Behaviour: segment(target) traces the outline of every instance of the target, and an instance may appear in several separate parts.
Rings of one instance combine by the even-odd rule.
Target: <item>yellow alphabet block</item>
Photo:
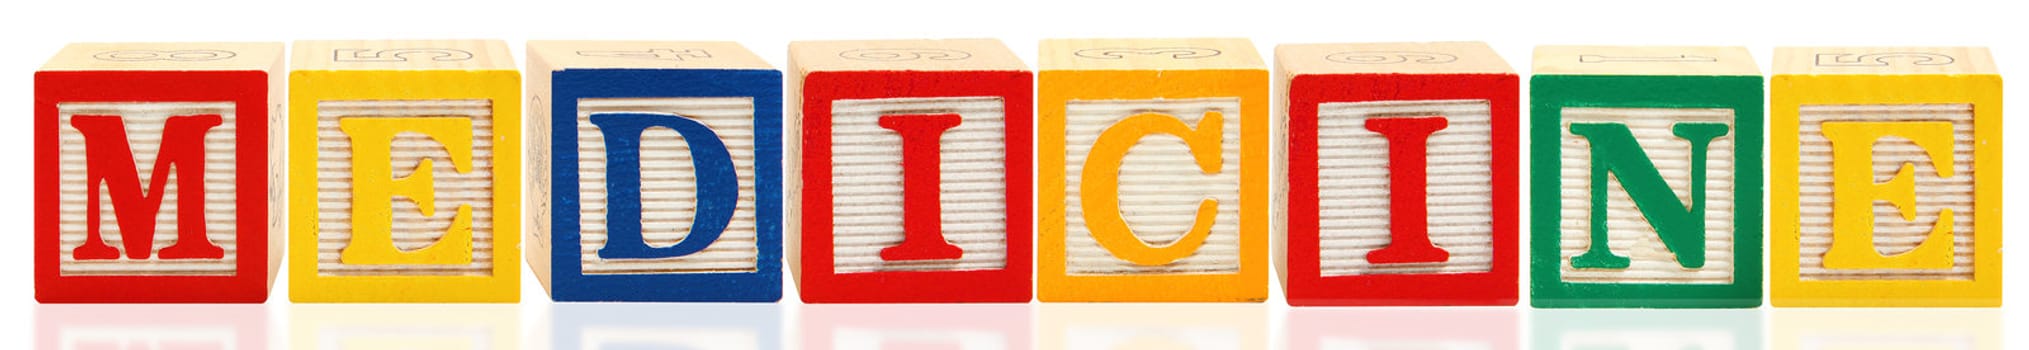
[[[1269,158],[1268,73],[1253,44],[1244,39],[1047,40],[1042,43],[1038,114],[1039,186],[1038,297],[1044,301],[1259,301],[1266,298]]]
[[[2002,298],[2001,227],[2002,136],[2001,119],[2002,82],[1987,49],[1968,47],[1817,47],[1777,49],[1771,99],[1771,281],[1773,306],[2000,306]]]
[[[289,171],[291,299],[298,302],[517,302],[519,294],[520,79],[504,41],[299,41],[295,46],[290,83]]]

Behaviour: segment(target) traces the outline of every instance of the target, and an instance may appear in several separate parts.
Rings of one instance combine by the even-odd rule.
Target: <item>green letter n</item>
[[[1615,255],[1607,245],[1607,184],[1609,172],[1618,179],[1627,194],[1667,248],[1684,268],[1704,267],[1706,165],[1708,146],[1713,139],[1728,133],[1728,126],[1716,123],[1677,123],[1672,129],[1675,135],[1688,141],[1691,147],[1691,195],[1689,208],[1680,201],[1625,124],[1615,123],[1572,123],[1570,132],[1588,140],[1590,144],[1590,246],[1587,251],[1571,260],[1574,268],[1622,269],[1631,265],[1628,257]]]

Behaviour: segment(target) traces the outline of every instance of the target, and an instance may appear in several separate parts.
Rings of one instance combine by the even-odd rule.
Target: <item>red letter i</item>
[[[1365,127],[1369,130],[1382,134],[1389,143],[1390,215],[1391,241],[1385,248],[1368,253],[1367,262],[1380,264],[1391,263],[1443,262],[1448,260],[1449,253],[1431,243],[1428,233],[1427,200],[1427,139],[1433,133],[1448,126],[1444,117],[1411,117],[1407,118],[1376,118],[1366,120]]]
[[[879,125],[899,133],[902,140],[904,200],[904,240],[901,244],[883,249],[881,254],[882,260],[942,260],[957,259],[962,256],[962,249],[944,240],[941,230],[941,159],[940,136],[947,130],[959,125],[962,119],[956,114],[936,114],[932,115],[886,115],[879,118]]]

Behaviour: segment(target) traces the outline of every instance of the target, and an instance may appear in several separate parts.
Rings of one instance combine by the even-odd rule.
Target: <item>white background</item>
[[[11,169],[0,174],[0,222],[10,228],[0,232],[0,336],[0,347],[28,348],[38,308],[33,300],[32,265],[32,71],[68,41],[286,41],[303,39],[488,38],[507,40],[519,57],[524,39],[735,40],[780,66],[789,40],[827,39],[992,37],[1002,40],[1033,63],[1037,39],[1061,37],[1248,37],[1267,55],[1280,43],[1472,40],[1490,42],[1520,73],[1527,74],[1531,47],[1545,44],[1736,45],[1749,47],[1765,69],[1774,45],[1977,45],[1991,47],[2004,74],[2024,67],[2022,9],[2009,2],[1980,3],[1937,0],[1808,2],[1746,1],[1522,1],[1475,4],[1438,1],[1285,3],[1281,1],[1168,1],[1134,2],[1037,0],[1001,2],[929,1],[814,1],[808,4],[749,1],[644,4],[579,0],[533,1],[395,1],[373,0],[310,2],[236,1],[118,1],[14,0],[0,6],[6,46],[1,57],[0,112],[5,114],[0,161]],[[1970,319],[2006,319],[2001,329],[2029,328],[2024,257],[2007,262],[2010,308],[1972,313]],[[524,276],[523,302],[516,307],[527,338],[545,333],[552,304],[532,276]],[[278,283],[266,308],[270,342],[281,345],[291,318],[285,283]],[[1284,337],[1288,310],[1276,290],[1266,304],[1255,306],[1274,339]],[[792,285],[781,308],[785,346],[796,349],[799,307]],[[1494,310],[1514,316],[1525,340],[1548,313],[1521,307]],[[1032,310],[1037,334],[1053,327],[1048,306]],[[1758,319],[1783,319],[1783,310],[1746,311]],[[2026,203],[2018,184],[2010,187],[2007,202]],[[2010,160],[2008,174],[2029,174],[2022,161]],[[2006,154],[2025,154],[2027,141],[2013,141]],[[2020,101],[2022,88],[2007,89],[2007,101]],[[1601,313],[1602,317],[1627,317],[1641,313]]]

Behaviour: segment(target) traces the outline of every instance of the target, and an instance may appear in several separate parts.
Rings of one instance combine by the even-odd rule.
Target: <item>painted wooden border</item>
[[[2002,305],[2002,191],[2002,84],[2000,75],[1782,75],[1775,76],[1771,82],[1770,108],[1772,112],[1770,228],[1774,235],[1771,241],[1771,302],[1776,306],[1878,307],[1883,306],[1993,307]],[[1974,141],[1974,219],[1974,278],[1968,281],[1800,280],[1799,202],[1799,115],[1801,106],[1828,104],[1939,104],[1973,104]]]
[[[1031,152],[1032,74],[1026,71],[818,71],[802,77],[801,104],[801,160],[801,173],[800,236],[801,240],[799,288],[802,300],[808,303],[933,302],[1028,302],[1031,298],[1033,233],[1031,226]],[[1007,257],[1004,269],[959,271],[908,271],[837,274],[833,269],[832,212],[831,108],[833,100],[910,97],[966,97],[970,96],[998,96],[1004,100],[1007,177]]]
[[[1045,70],[1040,73],[1038,149],[1039,250],[1038,254],[1037,295],[1043,301],[1258,301],[1266,299],[1268,286],[1269,169],[1268,76],[1266,69],[1205,69],[1197,70]],[[1241,136],[1242,150],[1240,248],[1240,272],[1229,274],[1133,275],[1069,275],[1066,264],[1066,107],[1071,100],[1157,99],[1239,98],[1241,106]]]
[[[1300,75],[1291,80],[1288,92],[1288,150],[1287,267],[1285,296],[1290,305],[1307,306],[1396,305],[1515,305],[1518,293],[1517,214],[1518,120],[1519,77],[1512,74],[1356,74],[1348,75]],[[1411,100],[1474,99],[1490,101],[1492,127],[1491,152],[1492,233],[1494,254],[1490,272],[1443,274],[1380,274],[1322,277],[1320,269],[1318,121],[1318,106],[1327,102],[1399,101]]]
[[[291,300],[298,302],[517,302],[520,294],[520,182],[522,141],[519,122],[493,123],[495,137],[500,140],[493,145],[493,263],[490,276],[321,276],[316,265],[318,251],[315,237],[317,230],[317,181],[315,171],[291,171],[289,180],[290,232],[298,238],[288,241]],[[318,102],[325,100],[490,99],[493,117],[503,121],[521,121],[520,74],[515,70],[295,70],[290,75],[289,169],[312,169],[316,168]]]
[[[1763,93],[1761,76],[1624,76],[1602,75],[1537,75],[1531,78],[1531,195],[1529,205],[1531,209],[1531,305],[1541,308],[1592,307],[1693,308],[1748,308],[1762,305],[1763,241],[1761,232],[1763,183],[1762,157]],[[1563,282],[1561,277],[1560,228],[1560,138],[1563,108],[1570,107],[1669,108],[1724,108],[1734,110],[1735,166],[1735,268],[1732,283],[1713,285],[1658,285]]]
[[[280,101],[270,101],[271,73],[257,71],[47,71],[36,73],[35,119],[35,277],[37,301],[54,303],[97,302],[225,302],[256,303],[266,301],[271,283],[270,254],[283,254],[270,250],[268,192],[269,127],[270,106]],[[58,102],[187,102],[191,101],[233,101],[236,113],[237,163],[212,165],[237,167],[237,229],[239,248],[234,276],[59,276],[59,253],[58,160]]]
[[[782,168],[782,107],[781,71],[742,69],[565,69],[554,72],[538,72],[534,74],[554,74],[548,120],[533,121],[551,123],[551,203],[552,247],[550,251],[553,299],[559,301],[675,301],[698,302],[775,302],[782,295]],[[666,97],[752,97],[754,118],[757,243],[756,271],[743,273],[607,274],[583,274],[581,265],[577,119],[579,100],[591,98],[660,98]]]

